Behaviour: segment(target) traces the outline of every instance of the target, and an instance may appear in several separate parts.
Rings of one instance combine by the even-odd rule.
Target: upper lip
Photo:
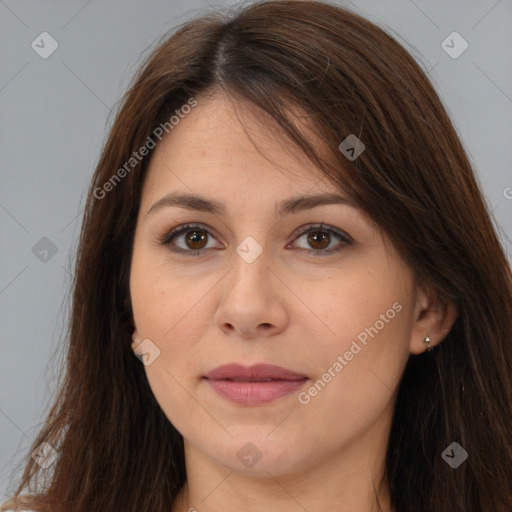
[[[265,379],[288,380],[308,379],[306,375],[297,373],[285,368],[279,366],[267,364],[256,364],[249,367],[234,363],[220,366],[206,374],[204,378],[211,380],[237,379],[244,380],[261,380]]]

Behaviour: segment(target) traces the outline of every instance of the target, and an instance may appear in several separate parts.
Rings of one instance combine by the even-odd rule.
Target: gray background
[[[0,500],[4,500],[11,468],[28,449],[37,432],[49,404],[62,352],[59,345],[64,325],[72,255],[75,248],[86,189],[105,137],[109,112],[124,91],[141,55],[160,35],[177,24],[204,12],[206,0],[150,0],[28,1],[0,0],[0,158],[1,166],[0,213],[1,248],[0,253],[0,321],[2,326],[0,372]],[[434,0],[357,0],[343,3],[389,31],[399,39],[428,72],[457,129],[479,179],[499,229],[501,239],[511,261],[512,207],[512,123],[512,0]],[[440,44],[455,30],[469,43],[469,48],[456,59],[449,56]],[[58,50],[43,60],[30,45],[45,30],[58,42]],[[212,2],[210,6],[233,5],[235,1]],[[58,251],[53,255],[47,241],[39,242],[46,236]]]

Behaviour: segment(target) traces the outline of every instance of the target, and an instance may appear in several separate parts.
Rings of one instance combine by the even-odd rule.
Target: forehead
[[[285,135],[283,131],[271,117],[248,102],[236,100],[223,94],[219,93],[211,97],[197,97],[198,104],[165,135],[154,151],[148,170],[147,189],[160,188],[163,182],[170,185],[184,179],[188,185],[203,188],[239,183],[256,185],[265,183],[282,191],[300,186],[303,192],[314,186],[326,191],[337,191],[336,187],[328,184],[325,177]],[[313,130],[302,120],[300,129],[313,135]]]

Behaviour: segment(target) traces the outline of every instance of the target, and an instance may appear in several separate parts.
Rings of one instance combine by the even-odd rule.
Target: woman
[[[149,511],[290,510],[503,512],[512,510],[512,276],[462,145],[435,91],[413,58],[383,30],[345,9],[320,2],[270,1],[249,5],[230,17],[211,15],[187,23],[161,43],[138,72],[120,108],[91,183],[77,258],[66,377],[45,425],[34,444],[20,485],[5,508],[51,511]]]

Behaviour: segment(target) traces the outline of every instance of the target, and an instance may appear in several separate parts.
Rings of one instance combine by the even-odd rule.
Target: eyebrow
[[[225,216],[227,212],[226,206],[220,202],[196,195],[177,193],[169,193],[153,204],[147,212],[146,217],[166,207],[170,207],[174,206],[186,209],[214,214],[218,216]],[[279,217],[283,217],[289,214],[301,212],[321,205],[338,204],[350,206],[354,208],[358,208],[355,202],[349,197],[331,193],[325,193],[314,195],[302,195],[285,199],[276,204],[276,213]]]

